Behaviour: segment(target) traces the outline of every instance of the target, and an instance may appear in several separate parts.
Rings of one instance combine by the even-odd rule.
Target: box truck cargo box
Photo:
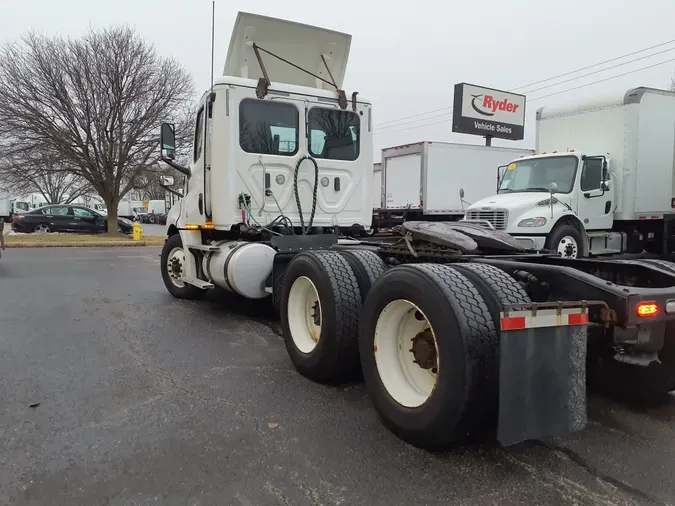
[[[469,205],[494,193],[497,187],[499,170],[516,157],[532,155],[534,150],[524,149],[425,141],[419,143],[384,149],[382,153],[382,171],[385,191],[384,208],[377,216],[379,223],[378,228],[390,228],[405,221],[422,219],[455,221],[461,219]]]

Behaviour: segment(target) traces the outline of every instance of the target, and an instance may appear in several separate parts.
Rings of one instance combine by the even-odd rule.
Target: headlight
[[[518,227],[539,227],[543,226],[547,223],[547,219],[544,217],[537,217],[533,218],[530,218],[522,220],[518,223]]]

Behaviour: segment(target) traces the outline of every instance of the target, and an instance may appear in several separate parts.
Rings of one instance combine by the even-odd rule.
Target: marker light
[[[640,302],[637,307],[637,312],[638,316],[643,317],[648,317],[655,316],[658,312],[658,305],[654,302]]]

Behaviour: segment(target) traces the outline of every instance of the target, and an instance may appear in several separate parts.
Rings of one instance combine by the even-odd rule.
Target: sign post
[[[455,84],[454,96],[452,132],[485,136],[486,146],[490,146],[492,138],[498,138],[512,140],[523,140],[524,132],[526,96],[464,83]]]

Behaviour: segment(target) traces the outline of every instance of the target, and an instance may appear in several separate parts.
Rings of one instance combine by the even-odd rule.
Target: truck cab
[[[465,221],[476,221],[496,229],[505,231],[529,249],[554,249],[562,256],[575,258],[588,253],[588,232],[612,229],[615,198],[608,157],[601,155],[594,155],[570,151],[522,157],[510,163],[501,174],[497,194],[474,203],[467,210]]]
[[[180,235],[180,246],[169,260],[181,272],[180,288],[186,283],[201,290],[211,286],[208,276],[209,262],[222,260],[232,249],[230,241],[251,241],[237,250],[255,259],[254,248],[267,259],[255,268],[263,282],[271,272],[273,251],[266,241],[273,237],[348,230],[359,233],[370,228],[372,220],[373,176],[372,145],[373,141],[371,104],[354,92],[348,97],[342,89],[351,42],[351,35],[321,28],[247,13],[239,13],[233,30],[223,73],[202,96],[194,122],[193,145],[190,167],[181,167],[174,161],[175,127],[167,122],[161,126],[162,159],[187,177],[184,195],[167,215],[167,236]],[[266,297],[259,279],[255,277],[255,297]],[[212,280],[232,289],[230,284],[211,275]]]

